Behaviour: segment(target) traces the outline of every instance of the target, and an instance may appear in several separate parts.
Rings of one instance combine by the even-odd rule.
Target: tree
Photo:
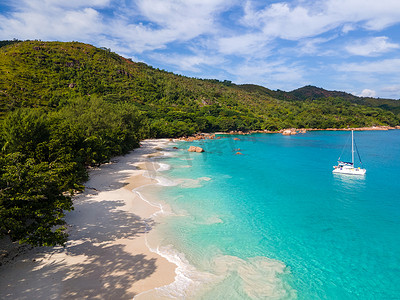
[[[17,152],[0,157],[0,236],[8,235],[14,241],[18,240],[22,243],[26,243],[37,246],[51,246],[59,244],[64,245],[67,239],[67,235],[63,226],[65,222],[63,219],[65,210],[72,210],[72,204],[71,197],[63,193],[60,184],[61,180],[59,175],[60,169],[67,169],[68,165],[57,166],[44,162],[38,164],[32,159],[25,159],[24,155]]]

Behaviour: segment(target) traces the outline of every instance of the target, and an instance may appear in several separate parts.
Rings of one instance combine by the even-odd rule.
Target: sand
[[[132,190],[145,185],[157,183],[150,175],[158,167],[152,160],[155,150],[166,144],[168,140],[147,140],[142,143],[142,147],[124,156],[114,158],[112,162],[90,171],[90,179],[86,184],[85,192],[74,197],[74,211],[68,212],[65,218],[68,224],[69,241],[65,247],[42,247],[27,251],[0,267],[0,299],[131,299],[139,293],[174,282],[176,266],[157,254],[150,251],[146,245],[146,233],[152,230],[154,223],[152,216],[160,208],[143,200]]]

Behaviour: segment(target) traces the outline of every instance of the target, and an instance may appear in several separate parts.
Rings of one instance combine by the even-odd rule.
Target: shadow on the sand
[[[39,269],[33,268],[29,271],[21,274],[18,281],[10,283],[19,289],[18,294],[14,294],[2,295],[2,299],[132,299],[134,294],[127,292],[134,282],[145,278],[151,275],[156,269],[154,258],[147,260],[144,254],[131,255],[124,251],[122,245],[106,245],[94,246],[91,242],[86,242],[78,246],[74,246],[71,250],[79,253],[84,252],[86,257],[85,261],[69,266],[62,261],[60,262],[56,261]],[[35,284],[26,286],[25,281],[35,280]]]
[[[91,193],[95,194],[101,191],[108,191],[120,189],[128,184],[125,181],[129,176],[130,171],[141,169],[136,164],[140,162],[146,164],[146,176],[155,177],[158,168],[157,164],[158,160],[152,157],[145,157],[133,156],[129,155],[117,157],[113,163],[106,164],[97,169],[92,169],[90,172],[90,180],[85,184],[87,188]],[[140,154],[147,154],[154,153],[154,150],[142,148],[134,151]],[[108,176],[96,176],[99,172],[103,174],[106,172]]]
[[[126,185],[125,181],[137,168],[134,164],[144,159],[141,155],[154,152],[149,141],[148,146],[136,150],[138,155],[128,155],[115,158],[115,163],[106,164],[99,169],[91,170],[90,179],[86,184],[87,188],[85,192],[75,197],[74,204],[75,210],[67,214],[66,219],[68,224],[69,240],[65,248],[37,248],[19,256],[13,263],[5,265],[0,268],[0,299],[132,299],[134,294],[128,291],[135,282],[147,278],[156,271],[156,259],[145,255],[141,250],[127,252],[124,244],[114,243],[119,239],[132,239],[150,230],[154,224],[152,220],[143,219],[132,213],[124,210],[125,202],[118,194],[110,193],[103,193],[117,190]],[[152,159],[148,158],[146,163],[153,164]],[[153,166],[152,172],[156,172],[156,166]]]
[[[120,209],[125,203],[121,200],[112,200],[94,201],[91,195],[82,195],[81,199],[75,203],[75,210],[67,215],[67,220],[70,225],[68,230],[70,235],[66,248],[34,248],[33,252],[23,255],[13,264],[0,269],[0,299],[132,299],[135,294],[127,292],[134,283],[149,276],[155,272],[156,268],[155,259],[147,257],[138,250],[136,255],[127,252],[122,244],[113,244],[114,241],[122,238],[131,239],[150,230],[154,224],[152,220],[145,220],[134,214]],[[60,253],[64,253],[68,259],[51,259],[47,261],[43,259],[51,253],[55,257]],[[11,277],[17,280],[10,281]]]

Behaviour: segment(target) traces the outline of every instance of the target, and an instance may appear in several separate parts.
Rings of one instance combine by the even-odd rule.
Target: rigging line
[[[363,166],[360,155],[358,149],[357,145],[354,139],[354,143],[358,157],[361,164],[361,166]]]
[[[341,161],[341,158],[345,150],[346,148],[347,150],[347,146],[349,142],[350,138],[350,136],[348,136],[345,146],[344,146],[340,155],[338,159],[338,161]]]

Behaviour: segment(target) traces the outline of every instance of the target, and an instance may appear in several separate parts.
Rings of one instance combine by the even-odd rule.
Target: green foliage
[[[195,79],[177,75],[120,57],[108,49],[101,49],[81,43],[70,43],[30,41],[8,45],[0,49],[0,76],[5,80],[0,81],[0,115],[19,107],[40,107],[55,108],[77,98],[92,95],[97,95],[109,103],[126,103],[134,106],[148,117],[153,127],[151,131],[154,136],[188,135],[199,129],[205,131],[239,129],[295,127],[298,122],[301,126],[324,127],[332,124],[341,127],[351,126],[352,120],[342,117],[343,114],[356,113],[358,126],[379,125],[399,125],[399,119],[379,107],[397,112],[397,102],[382,102],[359,98],[342,92],[331,92],[309,86],[289,93],[274,91],[255,85],[236,85],[229,81]],[[159,130],[153,126],[158,119],[165,119],[169,125]],[[365,115],[364,106],[359,104],[365,104],[375,111],[375,115]],[[300,118],[311,113],[315,115],[307,121]],[[178,121],[185,122],[184,130],[177,128]],[[209,116],[217,117],[209,122]],[[316,116],[322,112],[324,116]]]
[[[389,101],[380,104],[371,100],[362,102],[343,93],[328,93],[318,90],[320,97],[311,99],[302,97],[308,93],[315,94],[315,88],[309,87],[292,94],[252,85],[236,85],[229,81],[203,80],[180,76],[120,57],[109,49],[101,49],[81,43],[70,43],[31,41],[4,41],[0,51],[0,235],[9,235],[12,239],[35,245],[65,244],[66,236],[63,221],[64,212],[72,209],[71,196],[73,192],[82,189],[82,184],[87,178],[87,167],[107,162],[111,157],[126,153],[139,145],[140,140],[151,137],[176,137],[190,135],[200,131],[205,132],[239,130],[245,131],[262,129],[277,130],[290,127],[341,128],[349,126],[398,125],[400,121],[392,112],[399,106]]]
[[[33,156],[39,144],[48,140],[49,136],[46,114],[39,110],[26,109],[20,109],[9,115],[5,118],[2,124],[2,135],[4,142],[3,149],[6,153],[19,152],[25,153],[30,156]]]
[[[139,141],[147,135],[148,129],[147,121],[135,107],[123,103],[111,104],[97,97],[84,97],[70,101],[56,111],[46,112],[41,109],[18,109],[8,114],[2,123],[1,132],[3,146],[0,155],[0,235],[8,235],[14,240],[35,245],[49,245],[64,244],[67,236],[63,224],[64,211],[73,209],[70,195],[76,190],[82,189],[80,183],[87,179],[86,166],[97,165],[107,161],[113,156],[122,154],[139,146]]]
[[[5,46],[17,43],[22,42],[22,41],[15,39],[11,40],[6,40],[0,41],[0,48]]]
[[[63,194],[60,188],[61,177],[57,167],[46,162],[38,163],[31,158],[27,159],[23,154],[17,152],[0,157],[0,233],[9,235],[12,240],[19,240],[24,243],[28,243],[36,246],[41,245],[52,245],[59,244],[63,245],[66,241],[66,235],[62,226],[65,222],[62,219],[64,215],[63,211],[72,209],[72,202],[70,197]],[[63,165],[58,167],[64,169],[67,166]]]

